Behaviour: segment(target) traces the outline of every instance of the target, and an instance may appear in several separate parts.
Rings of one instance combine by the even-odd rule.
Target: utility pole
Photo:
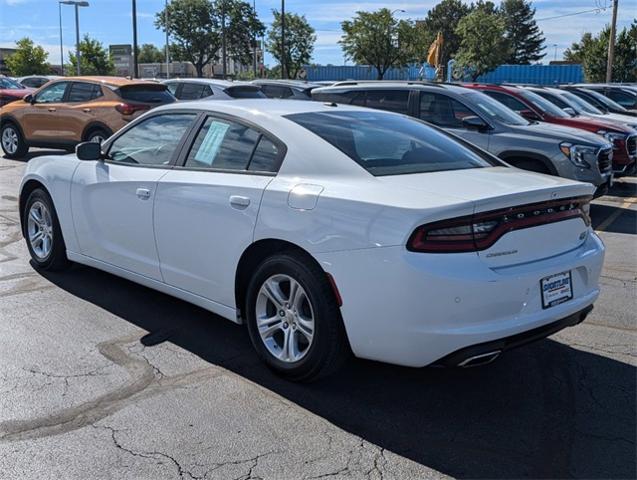
[[[64,75],[64,62],[63,47],[62,26],[62,12],[61,8],[62,4],[61,2],[58,2],[59,10],[59,22],[60,44],[60,53],[61,71],[63,77]]]
[[[67,0],[59,0],[59,4],[72,5],[75,7],[75,16],[76,38],[76,59],[77,63],[76,70],[79,77],[81,74],[81,65],[80,58],[81,60],[80,45],[79,22],[79,7],[89,7],[89,1]],[[60,21],[61,19],[61,10],[60,12]],[[61,27],[60,29],[60,37],[61,35]],[[62,46],[62,39],[61,44]]]
[[[253,32],[253,74],[256,79],[257,76],[257,43],[256,32]],[[256,0],[253,0],[253,10],[256,16]]]
[[[285,0],[282,0],[281,3],[281,62],[282,78],[287,80],[287,61],[285,41]]]
[[[166,29],[165,34],[166,39],[165,40],[165,48],[166,70],[166,78],[168,79],[170,78],[169,69],[169,32],[168,21],[169,17],[168,8],[168,0],[165,0],[165,25]]]
[[[134,71],[132,77],[134,78],[138,78],[138,51],[137,28],[137,19],[136,0],[132,0],[132,10],[133,32],[133,65]]]
[[[606,83],[610,83],[612,80],[612,70],[614,59],[615,40],[616,32],[617,13],[618,7],[618,0],[613,0],[613,9],[609,43],[607,64],[606,77]]]
[[[226,14],[225,7],[226,9],[225,0],[222,0],[222,74],[224,81],[227,76],[227,54],[226,33],[226,20],[225,16]]]

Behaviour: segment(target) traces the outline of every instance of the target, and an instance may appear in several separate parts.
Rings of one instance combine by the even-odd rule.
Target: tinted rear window
[[[259,87],[253,86],[236,86],[232,87],[228,87],[225,91],[230,97],[235,98],[244,98],[242,99],[251,98],[266,98],[266,97]]]
[[[166,85],[160,84],[152,85],[135,85],[123,86],[117,89],[119,96],[125,100],[156,104],[172,103],[177,99],[168,91]]]
[[[429,172],[494,166],[487,155],[482,156],[448,135],[420,121],[407,117],[380,112],[345,111],[343,112],[314,112],[288,115],[286,117],[317,135],[346,154],[374,176]]]

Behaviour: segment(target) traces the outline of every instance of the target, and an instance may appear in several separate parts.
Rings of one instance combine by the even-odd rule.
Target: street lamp
[[[80,48],[79,21],[79,7],[89,7],[89,1],[65,0],[59,0],[59,4],[74,5],[75,9],[75,16],[76,38],[76,51],[77,71],[77,75],[80,76],[81,74],[80,59],[81,59]],[[60,20],[61,18],[61,8],[60,10]]]

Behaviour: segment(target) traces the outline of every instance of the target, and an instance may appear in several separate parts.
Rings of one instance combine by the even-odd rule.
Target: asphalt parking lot
[[[338,375],[311,385],[289,384],[270,373],[255,356],[243,328],[189,304],[88,267],[76,266],[62,274],[34,272],[19,230],[17,200],[19,180],[27,162],[0,158],[0,478],[42,479],[299,479],[303,478],[400,479],[457,477],[484,478],[635,478],[637,327],[637,178],[623,179],[592,206],[593,223],[607,246],[602,295],[585,323],[508,354],[489,366],[471,369],[407,369],[353,359]]]

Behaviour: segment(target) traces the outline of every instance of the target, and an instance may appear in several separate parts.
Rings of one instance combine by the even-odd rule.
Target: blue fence
[[[307,81],[331,81],[354,80],[377,80],[377,71],[374,67],[362,65],[344,66],[329,66],[308,66],[304,67],[307,74]],[[435,70],[431,67],[427,65],[414,65],[404,68],[393,68],[387,71],[384,76],[384,80],[431,80],[435,78]]]
[[[493,71],[479,77],[477,81],[483,83],[494,83],[498,84],[505,83],[532,84],[546,85],[570,83],[580,83],[584,81],[583,67],[579,64],[568,64],[566,65],[501,65]],[[470,81],[471,78],[468,72],[459,71],[454,66],[454,59],[448,63],[447,73],[448,81]]]

